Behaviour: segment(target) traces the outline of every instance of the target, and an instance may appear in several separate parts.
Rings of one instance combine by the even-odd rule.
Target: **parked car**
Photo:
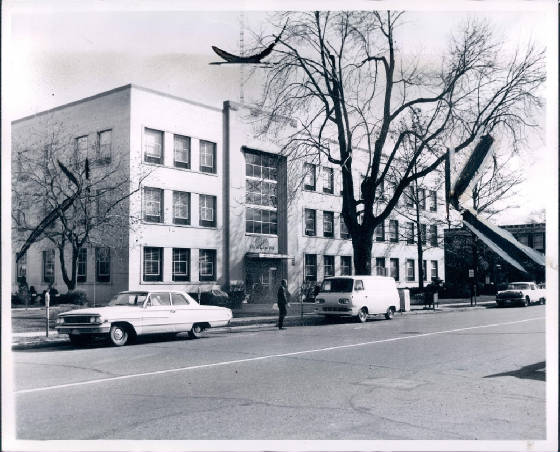
[[[206,329],[212,327],[226,326],[232,318],[232,311],[227,308],[212,306],[202,306],[186,293],[181,291],[125,291],[116,295],[106,307],[88,308],[74,310],[65,312],[57,316],[56,323],[56,328],[59,334],[68,334],[71,342],[75,345],[79,345],[96,336],[106,336],[115,346],[123,346],[138,336],[149,334],[174,333],[188,332],[191,338],[197,338]]]
[[[317,312],[326,316],[354,316],[361,322],[366,322],[369,315],[385,314],[386,319],[392,319],[395,312],[400,305],[400,301],[394,278],[379,276],[350,276],[346,277],[331,277],[324,280],[316,297]]]
[[[527,307],[533,303],[544,303],[544,299],[540,290],[539,290],[534,282],[513,282],[508,284],[506,290],[498,291],[496,298],[497,307],[503,307],[507,304],[519,304]]]

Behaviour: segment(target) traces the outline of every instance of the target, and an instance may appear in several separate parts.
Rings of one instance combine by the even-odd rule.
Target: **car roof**
[[[516,282],[511,282],[508,284],[535,284],[535,282],[533,281],[520,281]]]

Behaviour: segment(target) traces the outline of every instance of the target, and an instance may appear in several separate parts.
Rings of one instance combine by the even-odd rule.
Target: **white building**
[[[302,181],[294,178],[291,163],[276,144],[255,138],[250,122],[251,108],[228,101],[216,108],[133,85],[128,85],[12,122],[13,168],[22,167],[18,150],[34,147],[33,152],[42,152],[35,139],[56,122],[75,142],[74,149],[85,148],[94,162],[92,171],[104,172],[118,161],[126,171],[131,191],[140,186],[127,202],[125,208],[130,224],[123,238],[97,236],[105,244],[80,251],[77,288],[101,301],[124,289],[150,289],[163,285],[175,285],[194,293],[240,281],[263,295],[274,294],[280,279],[287,278],[292,294],[306,281],[321,281],[324,276],[347,274],[353,271],[352,247],[340,215],[342,203],[339,169],[329,164],[299,163],[300,174],[307,173],[301,188],[294,190]],[[401,287],[418,286],[418,261],[416,243],[403,237],[410,226],[407,220],[396,213],[374,236],[372,267],[381,273],[385,267]],[[14,247],[14,287],[18,276],[26,276],[27,283],[41,292],[53,278],[59,291],[65,291],[58,258],[47,239],[31,247],[17,266]],[[434,276],[444,279],[442,231],[438,225],[444,214],[443,195],[427,188],[421,216],[426,220],[421,232],[427,243],[424,259],[428,282]],[[26,184],[14,175],[14,184]],[[359,157],[353,159],[359,172]],[[14,227],[14,244],[19,234]]]

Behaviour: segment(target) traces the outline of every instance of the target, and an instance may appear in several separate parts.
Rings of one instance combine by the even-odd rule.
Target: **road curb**
[[[24,350],[49,347],[69,342],[67,335],[58,336],[56,332],[53,332],[54,335],[49,337],[42,336],[22,337],[13,338],[12,343],[12,350]],[[278,317],[264,316],[260,318],[244,317],[233,319],[228,327],[215,328],[214,331],[229,331],[243,328],[276,325]],[[486,309],[488,304],[484,305],[470,306],[448,308],[442,307],[434,309],[416,310],[404,312],[398,312],[396,316],[410,316],[430,314],[438,314]],[[323,315],[311,313],[303,316],[289,316],[285,318],[284,323],[286,327],[303,326],[314,326],[326,323]]]

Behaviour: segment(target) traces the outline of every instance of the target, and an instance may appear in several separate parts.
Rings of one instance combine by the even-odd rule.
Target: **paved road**
[[[249,329],[235,333],[209,333],[202,339],[151,340],[120,348],[97,346],[77,350],[69,345],[15,352],[17,439],[127,439],[131,440],[278,439],[452,439],[545,439],[545,313],[543,307],[491,309],[420,316],[396,316],[393,321],[373,320],[364,325],[350,322],[291,328],[283,332],[270,328]]]

